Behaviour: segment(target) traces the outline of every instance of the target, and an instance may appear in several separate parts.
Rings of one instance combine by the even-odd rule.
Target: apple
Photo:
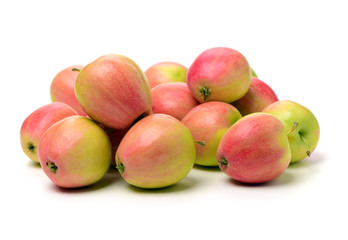
[[[287,100],[281,100],[270,105],[263,110],[263,112],[272,114],[281,120],[284,125],[287,131],[291,150],[291,162],[296,162],[310,156],[315,149],[318,143],[320,134],[320,129],[319,124],[316,118],[312,112],[307,108],[295,102]]]
[[[101,57],[90,63],[83,68],[76,79],[75,88],[76,96],[80,104],[89,117],[108,128],[119,129],[125,129],[131,126],[136,119],[151,114],[151,91],[147,79],[145,75],[136,63],[127,57],[115,54],[110,54]]]
[[[229,128],[231,126],[242,117],[238,110],[228,103],[212,101],[200,104],[187,113],[185,117],[182,119],[182,123],[188,128],[196,141],[196,158],[195,163],[204,166],[219,166],[216,157],[217,148],[222,137]]]
[[[256,73],[252,67],[251,69],[252,77],[256,77],[257,78],[258,77]]]
[[[149,82],[150,87],[152,88],[158,85],[163,83],[178,82],[186,82],[186,80],[187,68],[184,66],[178,63],[174,62],[160,62],[148,68],[145,72],[145,74]]]
[[[194,97],[201,103],[208,101],[220,101],[230,103],[239,99],[247,92],[251,83],[251,70],[247,60],[243,55],[236,50],[224,47],[219,47],[206,50],[197,57],[189,68],[187,75],[187,83]]]
[[[230,127],[221,140],[217,152],[217,157],[220,169],[231,178],[242,183],[262,183],[270,181],[280,176],[286,169],[290,162],[291,156],[291,152],[287,136],[286,129],[280,120],[271,114],[263,113],[253,113],[242,118]]]
[[[42,137],[40,141],[38,150],[40,163],[44,172],[52,182],[61,187],[66,188],[75,188],[88,186],[100,180],[106,173],[109,168],[111,160],[112,149],[110,141],[107,135],[101,127],[90,119],[82,116],[73,116],[64,119],[56,123],[49,128]]]
[[[151,90],[152,98],[152,109],[153,113],[161,113],[170,115],[180,120],[186,115],[186,113],[199,104],[199,103],[192,95],[186,83],[164,83],[155,87]]]
[[[37,109],[28,116],[24,121],[21,126],[20,133],[20,139],[22,150],[32,161],[39,162],[37,149],[40,139],[45,132],[50,126],[59,121],[65,118],[71,116],[79,114],[68,105],[64,103],[59,102],[55,102],[43,106]]]
[[[163,114],[155,114],[142,119],[132,126],[121,141],[116,154],[116,166],[124,180],[130,184],[142,188],[160,188],[172,185],[180,181],[189,173],[193,166],[196,154],[195,149],[195,144],[192,136],[188,128],[175,118],[169,115]]]
[[[236,101],[232,103],[240,112],[243,116],[244,116],[248,114],[256,112],[260,112],[266,107],[274,102],[278,101],[279,100],[277,96],[270,86],[261,80],[254,77],[253,76],[252,81],[250,87],[248,91],[243,97]]]
[[[52,102],[61,102],[65,103],[70,106],[82,116],[86,116],[86,114],[80,105],[75,95],[75,82],[80,70],[85,66],[79,65],[74,65],[60,71],[54,78],[51,83],[50,89],[50,93]]]

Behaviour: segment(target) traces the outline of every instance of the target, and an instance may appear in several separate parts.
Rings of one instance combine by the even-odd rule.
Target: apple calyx
[[[195,140],[194,142],[202,146],[206,146],[205,142],[203,141],[199,141]]]
[[[33,153],[36,151],[36,148],[33,143],[28,143],[28,150]]]
[[[223,167],[226,166],[227,166],[228,162],[223,156],[220,161],[219,159],[218,162],[218,163],[222,165]]]
[[[56,173],[56,172],[58,168],[55,164],[54,162],[46,162],[46,166],[53,172],[51,173]]]
[[[117,171],[119,171],[121,175],[125,172],[124,171],[125,168],[123,164],[119,158],[117,158],[117,160],[115,168],[119,170]]]
[[[203,98],[205,102],[207,98],[210,94],[210,92],[209,88],[208,88],[205,86],[204,86],[198,91],[203,94]]]
[[[80,72],[82,70],[77,68],[73,68],[70,70]]]

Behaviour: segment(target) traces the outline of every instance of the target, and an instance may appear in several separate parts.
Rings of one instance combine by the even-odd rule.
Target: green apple
[[[282,100],[274,103],[265,108],[263,112],[272,114],[280,119],[284,125],[287,130],[288,134],[288,139],[290,144],[291,152],[291,162],[296,162],[310,156],[315,149],[318,143],[320,134],[320,128],[318,122],[316,118],[310,110],[303,106],[295,102],[287,100]]]

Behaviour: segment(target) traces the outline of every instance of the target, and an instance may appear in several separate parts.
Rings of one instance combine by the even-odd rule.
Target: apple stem
[[[206,146],[205,142],[203,141],[197,141],[195,140],[194,142],[202,146]]]
[[[56,172],[58,168],[55,164],[54,162],[46,162],[46,165],[53,173],[57,173]]]
[[[122,176],[123,173],[125,168],[123,164],[120,160],[121,159],[117,158],[116,166],[115,166],[118,170]]]
[[[299,124],[297,123],[299,122],[294,122],[290,131],[289,131],[287,135],[289,135],[293,132],[295,131]]]
[[[308,143],[304,137],[300,134],[300,137],[301,139],[305,144],[307,148],[307,149],[306,153],[309,158],[311,155],[311,151]]]
[[[219,163],[223,166],[227,166],[228,162],[224,157],[220,160],[218,160],[218,164]]]
[[[81,72],[80,71],[82,70],[77,68],[73,68],[70,70],[75,71]]]
[[[33,144],[34,143],[29,143],[28,146],[29,151],[34,153],[36,148]]]
[[[204,86],[198,91],[203,94],[204,101],[206,101],[206,98],[210,95],[210,91],[209,88],[208,88],[205,86]]]

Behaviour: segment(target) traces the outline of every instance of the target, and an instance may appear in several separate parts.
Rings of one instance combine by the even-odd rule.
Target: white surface
[[[348,18],[344,1],[293,1],[286,4],[279,1],[216,1],[56,1],[1,1],[0,6],[1,36],[0,40],[1,98],[1,140],[2,152],[0,173],[1,181],[0,216],[1,222],[0,239],[130,239],[347,239],[347,180],[347,95],[346,91],[348,42],[347,31]],[[271,183],[257,186],[247,186],[234,183],[219,171],[196,168],[180,183],[170,188],[152,191],[139,190],[128,185],[112,171],[100,182],[88,188],[77,190],[64,190],[54,186],[38,167],[33,164],[21,151],[19,139],[19,129],[25,117],[38,107],[50,102],[49,91],[50,82],[56,73],[66,67],[75,64],[86,64],[104,54],[115,53],[126,55],[136,61],[143,70],[160,61],[175,61],[189,66],[196,56],[205,49],[217,46],[226,46],[238,50],[244,54],[261,79],[270,84],[280,98],[293,100],[307,106],[317,117],[321,127],[321,138],[317,149],[310,158],[290,167],[283,175]]]

